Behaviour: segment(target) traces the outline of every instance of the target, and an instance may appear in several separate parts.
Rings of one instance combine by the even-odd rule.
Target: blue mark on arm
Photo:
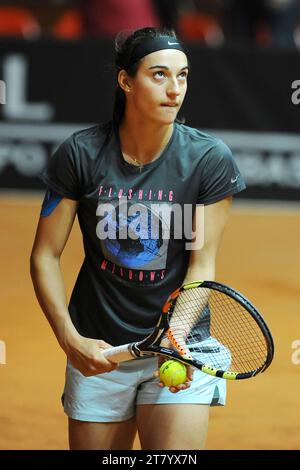
[[[46,217],[52,214],[52,213],[62,199],[63,197],[61,196],[57,193],[49,188],[47,190],[43,201],[40,215],[43,217]]]

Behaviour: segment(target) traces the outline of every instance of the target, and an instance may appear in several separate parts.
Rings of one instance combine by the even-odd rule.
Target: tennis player
[[[116,365],[103,357],[103,349],[113,346],[142,339],[149,334],[159,318],[162,306],[171,292],[182,284],[200,279],[214,280],[216,255],[229,212],[232,196],[244,189],[245,185],[230,150],[220,139],[179,123],[176,119],[186,94],[189,63],[184,47],[173,32],[144,27],[128,36],[119,35],[116,40],[116,60],[117,84],[113,120],[73,133],[55,152],[42,176],[47,188],[31,257],[31,273],[38,300],[67,358],[66,379],[62,402],[69,419],[69,440],[71,449],[131,449],[137,430],[143,449],[202,449],[205,443],[210,405],[225,405],[226,381],[197,371],[189,371],[187,382],[176,387],[163,387],[155,375],[158,366],[156,358],[137,359]],[[85,257],[68,306],[60,264],[60,258],[69,236],[76,214],[82,231]],[[189,214],[191,220],[188,229],[185,224]]]

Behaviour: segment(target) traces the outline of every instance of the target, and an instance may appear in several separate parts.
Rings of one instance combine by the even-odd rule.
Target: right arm
[[[83,337],[78,333],[71,320],[68,310],[66,292],[60,265],[60,258],[70,234],[76,214],[78,202],[64,197],[48,217],[40,217],[30,259],[30,271],[36,295],[40,305],[60,345],[65,352],[73,366],[80,370],[83,375],[88,376],[110,371],[116,368],[116,365],[105,359],[101,350],[111,346],[103,341]]]

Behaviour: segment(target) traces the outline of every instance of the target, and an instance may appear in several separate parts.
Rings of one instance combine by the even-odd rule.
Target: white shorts
[[[89,377],[84,376],[68,362],[66,370],[66,381],[62,401],[65,413],[71,418],[82,421],[97,422],[118,422],[127,420],[135,416],[135,409],[137,405],[150,404],[206,404],[212,406],[225,405],[226,395],[226,380],[211,376],[195,368],[194,377],[190,387],[175,394],[169,391],[167,387],[162,388],[158,385],[159,379],[153,375],[157,367],[157,357],[153,358],[137,359],[121,363],[117,369],[111,372]]]

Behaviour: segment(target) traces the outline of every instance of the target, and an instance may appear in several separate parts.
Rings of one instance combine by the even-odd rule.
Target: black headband
[[[161,50],[168,49],[172,49],[179,50],[185,53],[184,49],[180,43],[176,38],[169,36],[164,36],[166,37],[150,38],[144,41],[136,46],[132,53],[129,61],[125,68],[128,68],[142,58],[147,55],[154,52]]]

